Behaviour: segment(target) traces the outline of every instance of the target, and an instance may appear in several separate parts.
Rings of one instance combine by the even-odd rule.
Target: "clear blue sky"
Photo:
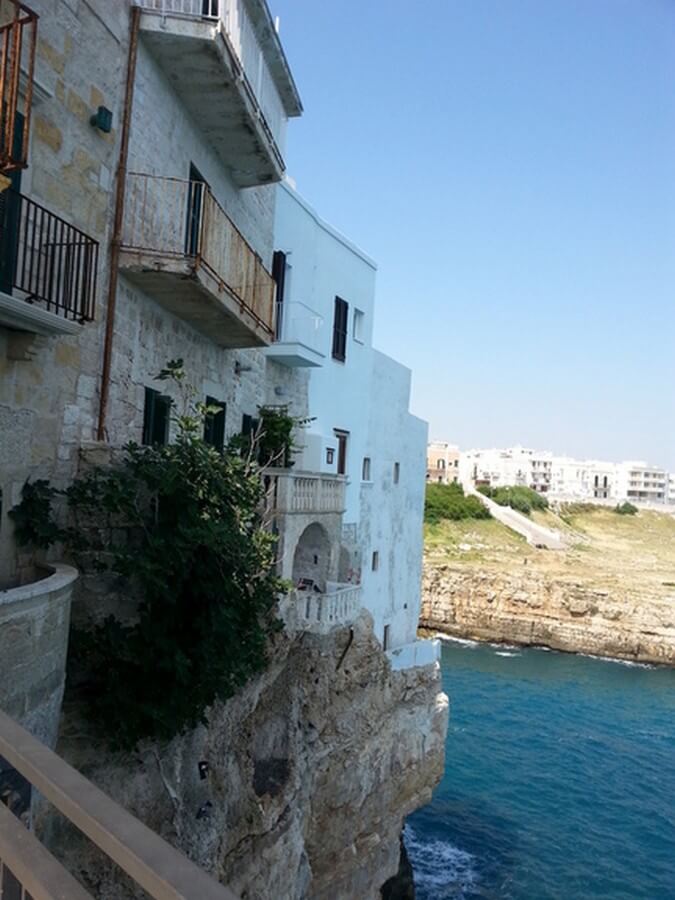
[[[269,0],[273,14],[281,17],[281,36],[305,105],[305,115],[290,123],[286,164],[301,193],[330,221],[379,262],[375,343],[413,369],[413,410],[430,421],[430,435],[466,446],[525,444],[586,457],[643,458],[675,468],[675,0],[370,0]]]

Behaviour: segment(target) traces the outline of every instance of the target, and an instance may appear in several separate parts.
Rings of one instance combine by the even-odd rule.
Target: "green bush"
[[[617,505],[614,510],[617,514],[622,515],[636,515],[639,511],[637,507],[627,501]]]
[[[490,512],[476,496],[465,496],[463,488],[459,483],[446,484],[432,483],[426,486],[425,509],[425,521],[429,524],[435,524],[443,520],[482,519],[492,518]]]
[[[91,631],[74,633],[74,654],[85,675],[84,689],[90,715],[115,746],[133,747],[141,737],[167,739],[200,721],[216,698],[226,699],[265,666],[269,637],[281,627],[274,614],[277,596],[284,586],[274,574],[275,537],[263,528],[260,511],[263,492],[258,467],[236,451],[218,452],[203,441],[203,415],[192,405],[192,411],[174,417],[178,432],[175,443],[159,447],[128,445],[121,463],[111,468],[95,468],[64,491],[69,513],[67,524],[49,533],[63,542],[82,571],[108,571],[118,578],[118,589],[138,599],[138,618],[127,622],[111,616]],[[40,523],[47,519],[53,492],[41,489]],[[182,370],[175,367],[169,377],[184,387]]]
[[[524,514],[529,515],[533,509],[545,510],[549,506],[547,498],[536,491],[524,486],[508,486],[498,487],[480,486],[479,491],[502,506],[508,506]]]

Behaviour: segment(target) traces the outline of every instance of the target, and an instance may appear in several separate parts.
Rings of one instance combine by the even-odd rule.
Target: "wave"
[[[480,643],[474,640],[462,638],[438,632],[433,636],[436,638],[445,641],[462,644],[463,645],[473,647],[478,647]]]
[[[587,658],[620,665],[645,669],[654,669],[658,667],[653,664],[640,662],[607,656],[603,656],[591,654],[580,654],[579,655]]]
[[[520,657],[522,654],[518,652],[502,651],[496,651],[495,654],[496,656],[505,657]]]
[[[406,825],[404,831],[404,840],[414,872],[415,884],[422,894],[434,900],[460,900],[468,896],[465,892],[473,888],[479,879],[475,866],[475,856],[444,841],[436,839],[426,840],[420,837],[410,825]]]

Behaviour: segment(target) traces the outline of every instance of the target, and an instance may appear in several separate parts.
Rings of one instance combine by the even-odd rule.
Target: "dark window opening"
[[[194,165],[190,163],[190,168],[187,199],[187,209],[185,243],[185,254],[191,256],[195,256],[199,254],[201,247],[201,229],[206,181]]]
[[[143,427],[142,444],[147,445],[162,446],[168,444],[170,418],[171,398],[153,389],[145,387],[145,394],[144,419]]]
[[[332,355],[334,359],[344,362],[346,358],[347,332],[348,326],[348,303],[339,297],[335,297],[335,302],[333,332],[333,340]]]
[[[273,255],[272,272],[272,276],[276,286],[275,311],[276,315],[275,334],[276,340],[281,340],[283,325],[283,307],[285,287],[286,265],[286,254],[281,251],[275,251]]]
[[[383,633],[383,649],[388,650],[390,646],[390,625],[385,625]]]
[[[224,448],[226,412],[226,404],[212,397],[206,396],[206,405],[209,407],[217,407],[219,411],[207,414],[204,424],[204,442],[222,452]]]
[[[259,419],[245,413],[242,418],[242,435],[245,437],[253,437],[257,434],[259,426]]]
[[[335,429],[334,432],[338,445],[337,474],[341,475],[345,475],[347,471],[347,447],[349,434],[348,432]]]
[[[379,567],[379,551],[373,551],[372,556],[372,560],[371,565],[372,571],[377,571]]]
[[[393,478],[394,484],[398,484],[400,477],[400,465],[399,461],[394,463]]]

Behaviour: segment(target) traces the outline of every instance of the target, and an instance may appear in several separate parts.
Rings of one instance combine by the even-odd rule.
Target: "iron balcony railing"
[[[5,173],[26,167],[28,153],[38,15],[27,6],[17,0],[0,0],[0,172]],[[19,111],[21,72],[25,77],[25,87],[23,112]]]
[[[0,193],[0,290],[69,320],[83,323],[94,319],[99,246],[97,241],[31,199],[10,189]]]
[[[153,900],[238,900],[233,893],[210,876],[110,798],[54,753],[34,738],[4,713],[0,711],[0,755],[73,825],[85,835],[137,885]],[[91,896],[0,801],[0,898],[10,900],[94,900]]]
[[[260,257],[248,243],[217,201],[206,183],[199,181],[129,172],[127,179],[127,192],[122,237],[122,249],[142,254],[189,259],[196,269],[204,268],[216,282],[219,289],[225,288],[257,322],[271,339],[274,333],[274,281],[264,266]]]

